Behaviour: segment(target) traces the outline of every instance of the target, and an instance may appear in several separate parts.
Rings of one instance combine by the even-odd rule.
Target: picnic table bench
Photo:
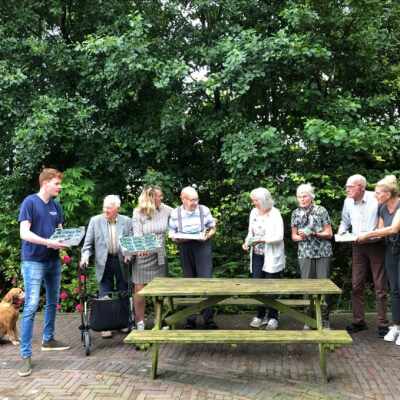
[[[281,279],[277,280],[259,279],[187,278],[155,278],[139,294],[152,297],[155,305],[155,325],[153,330],[141,331],[133,331],[123,340],[127,343],[138,344],[149,343],[153,344],[152,374],[153,380],[157,375],[159,344],[166,343],[226,343],[230,344],[255,343],[294,344],[299,343],[318,344],[321,373],[324,381],[328,381],[326,352],[332,347],[351,344],[352,340],[349,334],[343,330],[328,330],[322,328],[321,303],[325,295],[340,294],[341,290],[329,279]],[[198,313],[205,308],[219,304],[228,303],[233,300],[237,303],[243,302],[248,304],[249,300],[272,307],[294,319],[315,329],[306,331],[302,330],[277,330],[273,331],[261,330],[174,330],[177,323],[185,320],[188,316]],[[286,297],[293,295],[306,295],[310,297],[310,304],[315,310],[315,319],[294,308],[299,305]],[[174,302],[185,305],[183,309],[175,309]],[[171,329],[161,329],[163,323],[167,324]],[[279,296],[286,299],[275,298]]]

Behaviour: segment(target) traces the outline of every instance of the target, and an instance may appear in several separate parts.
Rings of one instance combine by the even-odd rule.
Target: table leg
[[[322,320],[321,301],[321,296],[316,296],[314,300],[315,304],[315,318],[316,316],[317,329],[320,330],[322,329]]]
[[[153,329],[158,330],[162,329],[161,328],[161,322],[163,298],[154,297],[155,313],[155,324]],[[158,358],[159,352],[159,344],[153,344],[152,355],[152,379],[155,379],[157,376]]]
[[[326,349],[324,344],[319,344],[320,367],[323,381],[326,383],[328,379],[327,376],[327,366],[326,353]],[[322,316],[321,305],[322,301],[320,295],[319,295],[314,298],[315,304],[315,313],[316,317],[317,327],[318,330],[322,330],[323,326],[322,325]]]
[[[168,297],[167,299],[171,314],[173,314],[175,311],[175,307],[174,302],[172,297]],[[175,324],[171,324],[170,328],[174,330],[175,328]]]

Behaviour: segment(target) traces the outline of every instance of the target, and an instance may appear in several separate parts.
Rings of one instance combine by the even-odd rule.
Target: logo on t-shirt
[[[55,211],[49,211],[49,214],[53,216],[57,216],[57,212]]]

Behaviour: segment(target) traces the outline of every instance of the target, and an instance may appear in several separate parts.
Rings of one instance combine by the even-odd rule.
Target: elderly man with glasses
[[[364,302],[364,293],[367,278],[370,270],[373,280],[376,298],[378,331],[378,336],[384,337],[388,330],[388,321],[386,317],[387,301],[387,297],[386,278],[384,268],[384,243],[381,241],[369,241],[353,243],[352,250],[352,296],[353,322],[346,329],[351,333],[355,333],[367,329],[367,325],[365,321]],[[358,236],[364,232],[368,232],[376,229],[378,222],[378,203],[373,192],[366,190],[367,183],[365,178],[361,175],[354,175],[348,178],[346,185],[346,191],[347,195],[342,212],[342,217],[338,233],[343,234],[349,231]]]
[[[95,216],[90,219],[84,243],[82,248],[80,266],[84,267],[88,265],[90,256],[94,255],[96,270],[96,277],[100,289],[99,293],[100,297],[106,297],[112,292],[116,291],[123,292],[128,290],[127,275],[127,271],[124,267],[124,259],[121,248],[119,244],[119,237],[132,234],[132,225],[131,218],[119,214],[121,203],[119,196],[115,195],[107,195],[103,201],[103,213]],[[112,338],[112,332],[110,331],[102,331],[102,338]],[[124,332],[128,331],[127,327]]]
[[[183,272],[184,277],[189,278],[210,278],[212,275],[212,248],[210,239],[216,233],[215,222],[208,207],[199,204],[198,192],[192,187],[185,187],[181,192],[181,197],[182,205],[171,212],[169,223],[169,231],[172,238],[176,233],[189,234],[202,234],[202,240],[191,240],[173,239],[178,244]],[[202,313],[204,321],[204,325],[206,329],[216,329],[217,327],[213,319],[213,313],[211,308],[206,308]],[[192,315],[187,320],[185,327],[187,329],[196,329],[196,315]]]

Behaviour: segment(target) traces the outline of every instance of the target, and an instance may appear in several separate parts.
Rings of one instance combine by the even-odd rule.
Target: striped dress
[[[134,236],[141,236],[152,233],[155,234],[160,241],[162,245],[158,252],[152,253],[147,256],[136,256],[133,268],[132,278],[134,283],[143,284],[150,282],[154,277],[166,275],[166,264],[165,235],[168,229],[168,221],[172,208],[164,204],[161,204],[160,208],[156,210],[153,217],[151,218],[141,213],[136,209],[134,210],[132,219]]]

